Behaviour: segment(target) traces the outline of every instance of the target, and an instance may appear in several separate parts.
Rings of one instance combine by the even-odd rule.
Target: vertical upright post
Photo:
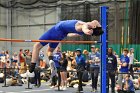
[[[6,31],[6,38],[12,38],[12,8],[6,9],[7,13],[6,11],[7,14],[6,17],[7,15],[6,21],[7,25],[6,26],[7,30]],[[6,42],[5,45],[6,50],[7,50],[11,51],[12,49],[12,42]],[[12,6],[10,5],[14,2],[11,1],[7,3],[8,6]]]
[[[99,93],[107,93],[107,80],[106,82],[107,78],[106,64],[106,60],[107,48],[108,47],[107,44],[108,46],[107,42],[108,37],[107,33],[108,35],[107,26],[108,26],[107,21],[107,15],[108,7],[106,6],[101,6],[100,9],[100,19],[102,27],[103,31],[104,29],[104,34],[102,35],[100,39],[102,43],[101,44],[101,70],[100,68],[101,76],[101,85],[100,83],[101,87],[101,90],[100,88],[101,92]]]

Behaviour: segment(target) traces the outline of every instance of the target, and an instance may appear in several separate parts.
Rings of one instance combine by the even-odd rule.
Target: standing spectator
[[[91,48],[91,53],[89,55],[90,71],[91,71],[92,87],[92,91],[95,92],[97,91],[98,75],[99,75],[100,65],[100,53],[96,52],[95,49],[95,45],[92,45]]]
[[[130,48],[130,50],[128,54],[129,60],[130,60],[129,65],[129,70],[132,77],[134,80],[134,73],[133,75],[134,70],[133,72],[133,67],[134,55],[134,49],[132,48]]]
[[[76,62],[77,66],[76,65],[77,72],[79,83],[78,89],[78,93],[81,92],[79,93],[83,92],[82,84],[82,80],[83,72],[85,69],[85,65],[86,65],[84,56],[82,54],[82,50],[78,48],[77,50],[76,48],[76,54],[77,54],[76,58]]]
[[[14,69],[17,65],[18,68],[18,64],[19,58],[16,52],[15,51],[12,57],[12,66]]]
[[[9,61],[10,63],[10,57],[8,49],[5,53],[7,62]]]
[[[87,61],[89,61],[89,52],[87,50],[83,50],[83,54],[84,54]]]
[[[10,68],[11,64],[10,61],[10,57],[8,49],[6,52],[5,50],[6,60],[6,67],[9,68]]]
[[[90,70],[90,69],[89,56],[89,51],[85,50],[83,52],[84,56],[85,54],[86,64],[86,70],[88,71],[89,79],[91,79]]]
[[[99,52],[100,50],[101,49],[97,48],[94,50],[98,53],[101,53]]]
[[[58,86],[60,86],[61,82],[60,67],[60,63],[61,55],[62,55],[60,49],[60,47],[58,47],[56,51],[56,53],[54,53],[53,58],[54,64],[55,62],[55,67],[57,68],[58,78]]]
[[[34,71],[35,75],[34,79],[35,77],[35,87],[38,87],[38,89],[41,85],[41,79],[40,74],[41,70],[39,66],[36,66]]]
[[[2,51],[0,55],[0,60],[1,58],[0,62],[1,60],[1,68],[5,68],[3,67],[7,65],[6,64],[7,60],[6,62],[6,56],[5,51]]]
[[[31,53],[29,49],[25,50],[25,54],[26,56],[25,55],[26,64],[29,66],[31,62]]]
[[[107,66],[108,76],[107,74],[108,78],[107,77],[108,81],[107,79],[108,87],[108,92],[106,93],[109,93],[109,77],[111,80],[111,89],[112,93],[115,93],[115,74],[117,70],[117,61],[116,57],[113,53],[113,49],[112,48],[108,48],[108,52],[107,61]]]
[[[24,73],[25,71],[25,56],[27,56],[23,53],[23,49],[20,49],[19,55],[19,59],[20,65],[21,66],[20,69],[20,73]]]
[[[66,90],[67,84],[67,69],[68,61],[66,57],[66,54],[64,53],[62,53],[62,58],[60,62],[60,67],[61,81],[61,88],[64,90]]]
[[[57,75],[57,67],[56,69],[55,64],[53,60],[53,56],[49,56],[49,65],[50,67],[49,68],[51,72],[50,78],[51,84],[51,88],[54,88],[57,83],[56,84],[57,79],[56,81]]]
[[[129,50],[125,49],[124,48],[123,53],[120,58],[120,61],[118,63],[121,67],[119,71],[121,73],[128,73],[129,69],[128,70],[129,62],[129,57],[127,56],[128,52],[128,51]],[[118,77],[118,84],[121,90],[122,90],[122,82],[124,74],[119,74]]]

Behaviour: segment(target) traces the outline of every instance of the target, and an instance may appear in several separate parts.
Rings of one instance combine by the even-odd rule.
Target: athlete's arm
[[[91,28],[90,30],[87,23],[86,23],[82,25],[82,31],[87,35],[92,35],[93,31]]]
[[[70,37],[74,37],[81,36],[81,35],[74,33],[68,33],[68,35],[66,36]]]

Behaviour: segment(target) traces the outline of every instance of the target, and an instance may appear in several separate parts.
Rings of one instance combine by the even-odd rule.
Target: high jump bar
[[[84,44],[93,44],[102,43],[99,41],[73,41],[61,40],[63,41],[57,40],[29,40],[15,39],[10,39],[4,38],[0,38],[0,41],[15,42],[41,42],[54,43],[71,43]]]

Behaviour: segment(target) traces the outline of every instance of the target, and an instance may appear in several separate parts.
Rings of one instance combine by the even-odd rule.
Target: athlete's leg
[[[35,63],[38,62],[38,58],[40,49],[44,46],[39,42],[38,42],[36,43],[35,43],[33,47],[32,58],[31,63]]]
[[[32,58],[30,67],[29,71],[32,73],[34,71],[36,64],[38,61],[39,52],[42,47],[48,44],[48,42],[37,42],[39,43],[35,43],[33,47]],[[52,29],[53,31],[53,28],[43,34],[39,39],[40,40],[50,40],[51,39],[49,31],[50,32]]]
[[[58,45],[60,43],[49,43],[49,45],[47,49],[47,56],[53,56],[53,52]]]
[[[34,70],[37,62],[38,63],[39,62],[38,59],[40,49],[44,46],[39,42],[38,42],[34,44],[33,49],[31,62],[29,70],[29,71],[31,74]]]
[[[53,55],[53,50],[54,52],[55,48],[50,48],[52,47],[48,46],[46,53],[48,57]]]

